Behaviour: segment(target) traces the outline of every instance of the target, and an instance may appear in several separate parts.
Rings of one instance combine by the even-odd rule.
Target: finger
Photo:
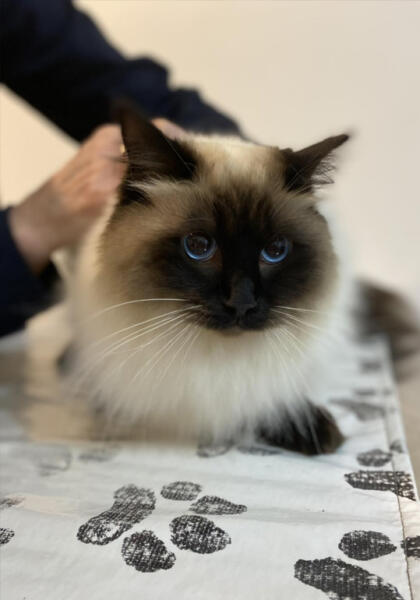
[[[162,118],[156,118],[151,121],[156,127],[162,131],[162,133],[171,139],[181,138],[185,136],[186,134],[185,130],[180,127],[174,123],[166,119]]]

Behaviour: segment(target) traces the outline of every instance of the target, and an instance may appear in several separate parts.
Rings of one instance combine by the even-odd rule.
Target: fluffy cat
[[[309,454],[333,451],[343,439],[330,413],[308,400],[308,389],[315,398],[330,376],[331,348],[325,341],[338,331],[346,317],[349,284],[332,220],[316,193],[317,187],[328,182],[329,159],[334,150],[348,139],[347,135],[331,137],[300,151],[258,145],[233,138],[190,135],[176,141],[168,140],[162,133],[128,106],[119,110],[128,168],[114,205],[92,231],[80,251],[71,287],[76,336],[77,374],[93,400],[102,407],[110,423],[137,423],[146,430],[169,432],[214,443],[250,434],[270,443]]]

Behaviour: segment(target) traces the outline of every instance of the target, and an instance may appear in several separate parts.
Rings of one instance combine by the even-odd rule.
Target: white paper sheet
[[[311,458],[265,446],[203,448],[159,443],[86,441],[89,435],[88,414],[84,406],[70,406],[62,399],[45,392],[45,380],[32,381],[25,391],[16,383],[19,379],[16,348],[3,344],[0,356],[3,366],[3,384],[0,388],[1,425],[0,430],[2,504],[0,542],[0,598],[10,600],[103,600],[110,599],[255,600],[272,599],[311,600],[326,598],[341,600],[418,600],[420,596],[420,509],[408,457],[385,342],[378,339],[354,346],[346,366],[347,380],[329,394],[328,403],[347,438],[337,453]],[[37,377],[41,362],[31,367]]]

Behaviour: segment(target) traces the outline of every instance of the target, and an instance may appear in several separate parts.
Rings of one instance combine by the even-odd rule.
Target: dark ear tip
[[[352,137],[351,134],[347,133],[346,133],[336,136],[337,144],[337,146],[339,146],[346,142]]]
[[[113,98],[110,103],[110,116],[113,122],[120,123],[122,119],[124,112],[131,109],[130,102],[128,99],[120,97],[116,98]]]
[[[128,116],[133,116],[138,119],[142,119],[147,120],[147,117],[143,113],[137,104],[132,100],[126,97],[116,97],[111,100],[110,107],[110,113],[112,121],[122,124]]]

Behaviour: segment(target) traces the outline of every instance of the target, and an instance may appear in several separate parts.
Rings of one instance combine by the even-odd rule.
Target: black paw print
[[[15,533],[13,530],[6,528],[0,528],[0,545],[2,545],[6,544],[14,537]]]
[[[0,499],[0,511],[11,508],[17,506],[23,502],[24,498],[22,497],[4,497]],[[15,532],[8,528],[0,527],[0,545],[4,545],[10,542],[11,539],[15,536]]]
[[[317,589],[338,600],[403,600],[398,590],[391,584],[367,570],[338,559],[329,557],[315,560],[298,560],[295,565],[295,577],[304,583]],[[356,458],[360,465],[374,468],[374,470],[362,470],[344,474],[345,481],[355,489],[389,492],[412,501],[416,499],[414,486],[410,474],[402,471],[377,470],[391,462],[393,453],[401,454],[404,450],[401,440],[394,440],[387,451],[377,448],[358,454]],[[338,547],[346,556],[353,560],[366,561],[382,557],[397,551],[398,547],[385,534],[375,531],[355,530],[347,533],[341,538]],[[406,538],[399,544],[407,557],[420,558],[420,536]]]
[[[210,554],[224,549],[231,541],[229,534],[204,515],[236,515],[246,511],[247,507],[216,496],[203,496],[196,500],[202,489],[201,484],[185,481],[176,481],[163,486],[160,493],[166,499],[177,501],[193,501],[188,510],[195,515],[185,514],[174,518],[169,525],[172,543],[181,550],[187,550],[201,554]],[[113,505],[107,510],[91,518],[78,528],[77,537],[81,542],[102,545],[108,544],[139,523],[152,513],[156,505],[156,497],[154,491],[128,484],[115,491]],[[128,535],[122,542],[122,556],[126,564],[142,572],[153,572],[172,568],[176,560],[175,554],[167,549],[164,543],[150,529]]]
[[[387,492],[391,492],[400,497],[403,497],[415,501],[416,497],[415,487],[410,474],[404,471],[388,470],[376,470],[377,469],[383,467],[392,461],[393,454],[398,455],[405,452],[401,440],[396,439],[390,445],[387,451],[377,448],[372,449],[358,454],[356,458],[359,464],[365,467],[373,467],[375,470],[362,470],[345,474],[344,477],[347,483],[355,489]]]
[[[331,557],[323,559],[313,560],[298,560],[295,565],[295,577],[302,582],[326,593],[329,597],[339,600],[403,600],[397,589],[392,585],[384,581],[381,577],[377,576],[362,568]]]
[[[295,565],[295,577],[303,583],[314,587],[339,600],[403,600],[396,587],[385,581],[380,577],[362,568],[331,557],[323,559],[313,560],[298,560]],[[391,554],[397,550],[397,546],[392,543],[388,536],[380,532],[360,530],[356,530],[345,533],[337,547],[350,559],[362,561],[367,561]],[[400,545],[407,557],[420,558],[420,536],[405,538]]]

